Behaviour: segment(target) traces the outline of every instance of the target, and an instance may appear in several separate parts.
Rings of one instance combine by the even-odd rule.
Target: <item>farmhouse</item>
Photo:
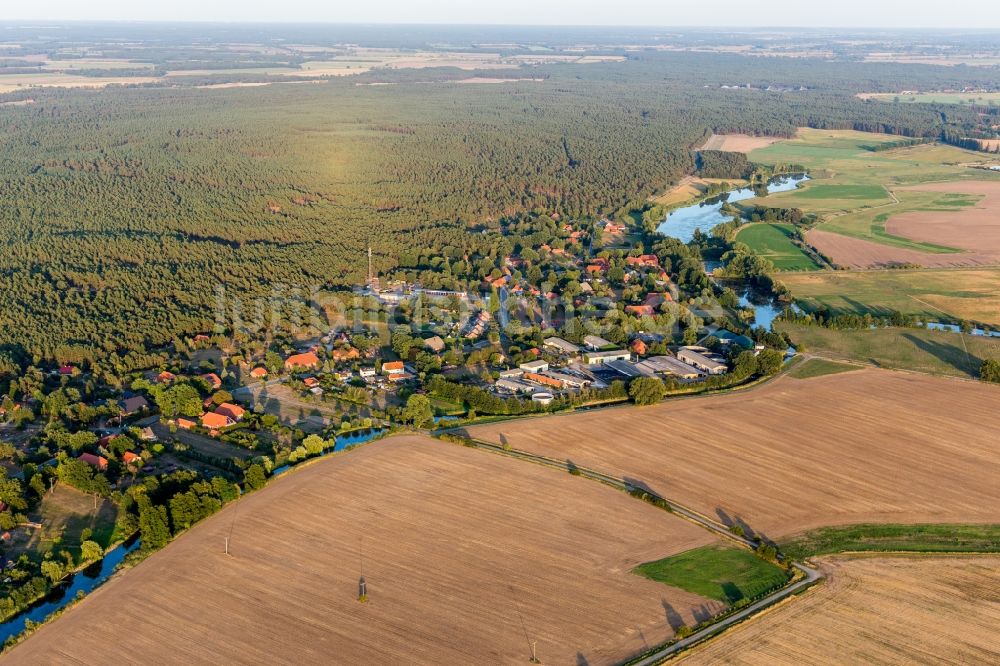
[[[696,379],[702,376],[704,373],[696,368],[683,362],[676,358],[669,356],[655,356],[644,360],[637,364],[640,369],[657,374],[667,374],[675,376],[682,379]]]
[[[537,373],[546,372],[549,368],[549,363],[543,360],[536,360],[519,364],[520,369],[526,372]]]
[[[727,365],[704,354],[704,348],[698,348],[684,347],[677,351],[677,356],[679,360],[692,366],[710,375],[720,375],[725,373],[728,369]]]
[[[201,419],[203,426],[213,430],[223,428],[233,424],[235,422],[228,416],[214,412],[210,412],[203,415]]]
[[[213,391],[218,391],[222,386],[222,381],[216,373],[211,372],[206,375],[202,375],[201,378],[208,382],[208,385],[211,386]]]
[[[108,462],[106,458],[90,453],[83,453],[77,458],[80,460],[90,465],[100,471],[106,471],[108,467]]]
[[[596,351],[613,346],[613,343],[596,335],[586,335],[583,340],[585,347],[590,350]]]
[[[644,375],[643,371],[635,364],[628,360],[613,360],[604,362],[604,366],[613,370],[629,379]]]
[[[610,361],[626,361],[630,359],[631,353],[626,350],[613,350],[609,351],[601,351],[589,352],[583,356],[586,364],[591,366],[604,364]]]
[[[544,373],[546,377],[550,378],[559,382],[563,387],[576,388],[584,388],[592,383],[590,379],[585,378],[574,375],[552,371],[548,371]]]
[[[425,340],[424,341],[424,346],[431,351],[435,353],[441,353],[446,347],[444,340],[439,336],[434,336]]]
[[[539,374],[526,372],[523,377],[524,381],[532,382],[540,385],[558,389],[561,389],[563,386],[562,382],[554,378]]]
[[[377,373],[375,367],[364,367],[359,369],[359,374],[361,378],[365,379],[369,379],[375,377]]]
[[[345,348],[339,347],[332,350],[330,355],[333,360],[339,362],[354,360],[360,358],[360,353],[358,349],[352,346],[350,346]]]
[[[544,346],[559,353],[570,355],[574,355],[580,352],[580,347],[561,338],[555,337],[551,337],[544,340]]]
[[[215,411],[214,413],[229,417],[233,422],[241,420],[245,413],[245,409],[238,405],[230,403],[223,403]]]
[[[390,376],[404,374],[405,372],[405,367],[403,361],[392,361],[390,362],[383,363],[382,368],[382,374]]]
[[[149,409],[149,404],[145,398],[141,396],[134,396],[124,400],[119,403],[122,411],[125,415],[131,415],[143,412]]]
[[[304,352],[306,353],[297,354],[290,356],[285,362],[285,366],[287,370],[308,369],[318,366],[320,362],[318,356],[313,352]]]
[[[512,393],[525,393],[529,394],[534,392],[537,387],[529,383],[517,378],[499,378],[494,385],[496,389]]]

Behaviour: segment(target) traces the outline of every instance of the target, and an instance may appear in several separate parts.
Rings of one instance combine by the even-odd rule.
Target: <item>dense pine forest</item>
[[[496,231],[504,220],[532,211],[582,218],[606,215],[642,201],[696,169],[693,149],[713,131],[789,136],[800,126],[862,129],[918,138],[967,133],[979,122],[971,109],[869,103],[856,98],[856,91],[952,84],[966,77],[982,85],[1000,85],[1000,74],[991,69],[962,74],[950,68],[710,55],[639,53],[622,62],[578,66],[548,65],[530,70],[532,80],[493,86],[451,83],[455,70],[384,71],[326,81],[208,90],[180,87],[137,86],[93,90],[32,90],[33,104],[0,106],[0,245],[0,342],[9,358],[97,364],[111,371],[143,366],[145,351],[181,335],[210,330],[216,289],[222,285],[230,296],[269,294],[275,285],[343,287],[363,280],[367,267],[364,250],[371,244],[379,271],[393,270],[403,253],[466,258],[495,256],[504,241]]]

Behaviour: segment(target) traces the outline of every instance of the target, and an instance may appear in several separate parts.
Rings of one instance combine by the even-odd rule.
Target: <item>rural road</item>
[[[653,666],[661,663],[669,657],[717,634],[762,610],[798,592],[822,579],[823,575],[820,571],[799,563],[791,564],[805,576],[801,580],[778,590],[728,617],[686,637],[630,665],[635,666]],[[627,492],[638,487],[621,479],[590,469],[577,466],[570,462],[533,454],[473,438],[468,438],[475,447],[535,463],[577,473],[581,476],[607,484]],[[659,496],[647,490],[652,495],[667,502],[671,512],[715,533],[719,536],[752,549],[756,546],[754,542],[730,532],[727,527],[696,511]]]
[[[785,587],[736,613],[708,627],[674,643],[636,662],[632,662],[629,666],[654,666],[661,663],[669,657],[717,634],[781,600],[813,584],[824,577],[818,570],[797,563],[792,565],[805,574],[804,578],[789,586]]]

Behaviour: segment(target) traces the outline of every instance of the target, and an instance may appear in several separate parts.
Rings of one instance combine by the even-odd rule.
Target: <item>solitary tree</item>
[[[433,411],[428,396],[421,394],[413,394],[408,398],[406,406],[402,413],[402,417],[404,421],[412,423],[416,427],[421,428],[430,425],[433,421]]]
[[[985,382],[1000,383],[1000,361],[991,358],[983,361],[980,370],[980,379]]]

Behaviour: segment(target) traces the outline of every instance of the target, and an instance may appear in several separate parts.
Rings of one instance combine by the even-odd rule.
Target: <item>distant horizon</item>
[[[658,30],[692,30],[710,32],[730,32],[734,33],[800,30],[835,32],[842,31],[865,32],[945,32],[1000,33],[1000,26],[987,28],[967,26],[908,26],[878,25],[862,26],[840,25],[750,25],[664,24],[521,23],[400,22],[363,20],[349,21],[321,20],[314,21],[265,19],[243,20],[168,19],[164,18],[139,19],[123,18],[64,18],[60,19],[44,18],[23,18],[9,19],[0,17],[0,26],[56,26],[70,24],[169,25],[239,26],[264,26],[271,25],[290,26],[391,27],[503,28],[604,29],[653,31]]]
[[[377,0],[340,6],[316,0],[287,0],[279,4],[249,0],[176,0],[168,7],[123,0],[45,0],[35,5],[21,4],[0,9],[0,22],[69,22],[287,24],[538,27],[693,28],[710,28],[712,17],[723,17],[730,26],[716,29],[951,30],[1000,31],[1000,2],[985,6],[978,0],[950,0],[945,12],[936,0],[913,0],[904,8],[887,6],[865,0],[841,0],[833,9],[790,0],[771,0],[765,12],[737,0],[718,0],[706,7],[685,3],[665,3],[660,0],[624,0],[616,4],[568,0],[506,0],[502,2],[470,2],[459,0]]]

